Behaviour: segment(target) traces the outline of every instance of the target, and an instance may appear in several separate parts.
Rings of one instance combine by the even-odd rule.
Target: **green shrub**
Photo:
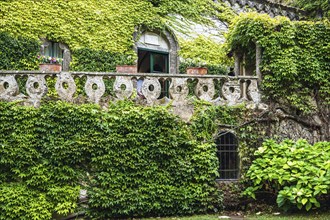
[[[35,40],[22,37],[16,37],[18,38],[13,37],[7,33],[3,32],[0,32],[0,70],[34,70],[38,68],[38,63],[36,57],[40,49],[39,42]]]
[[[321,207],[318,198],[323,194],[328,194],[330,189],[330,142],[320,142],[313,145],[308,144],[306,140],[299,140],[295,142],[291,140],[286,140],[279,144],[272,140],[267,140],[255,153],[257,159],[253,161],[252,165],[247,173],[247,177],[253,182],[253,186],[246,189],[245,194],[255,198],[255,192],[262,190],[269,190],[277,195],[277,205],[287,210],[294,206],[300,209],[304,206],[307,211],[314,207]]]
[[[19,106],[15,103],[0,103],[0,219],[18,219],[25,215],[27,219],[50,219],[53,213],[64,215],[75,211],[80,188],[88,189],[89,199],[87,213],[91,218],[99,218],[171,215],[199,213],[221,208],[222,202],[221,193],[216,189],[214,181],[217,175],[218,162],[213,144],[203,144],[194,137],[186,124],[163,107],[137,107],[129,102],[118,102],[106,111],[95,105],[76,105],[60,102],[43,103],[39,109]],[[13,202],[18,209],[14,209]]]

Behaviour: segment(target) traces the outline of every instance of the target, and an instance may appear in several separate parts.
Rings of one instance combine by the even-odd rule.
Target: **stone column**
[[[247,84],[246,80],[243,80],[241,86],[242,84],[242,90],[241,99],[244,101],[248,100],[247,97]],[[241,66],[242,64],[242,76],[246,76],[246,71],[245,67],[246,59],[246,55],[244,52],[243,56]]]
[[[63,58],[62,71],[69,71],[70,64],[71,60],[71,53],[67,45],[63,44],[64,43],[59,43],[59,48],[63,50]]]
[[[234,59],[235,63],[234,68],[234,72],[235,76],[239,76],[240,72],[240,58],[238,53],[236,52],[234,52]]]
[[[260,84],[261,80],[261,76],[260,65],[262,60],[261,57],[261,48],[260,44],[256,43],[256,75],[258,78],[258,84]]]

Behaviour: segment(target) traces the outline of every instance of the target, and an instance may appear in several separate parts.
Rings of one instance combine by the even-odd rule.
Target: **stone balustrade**
[[[141,90],[143,99],[147,105],[153,105],[159,103],[162,92],[166,91],[166,100],[178,105],[178,104],[187,102],[191,96],[195,96],[196,98],[217,104],[228,105],[235,105],[244,102],[255,104],[260,104],[260,98],[257,77],[245,76],[232,77],[221,75],[198,75],[176,74],[126,73],[81,72],[62,72],[58,73],[54,72],[26,71],[0,71],[0,101],[20,101],[35,106],[39,106],[42,98],[46,96],[49,89],[46,82],[46,77],[56,78],[55,89],[59,99],[69,102],[74,102],[77,90],[77,86],[75,82],[75,78],[85,77],[84,86],[84,93],[87,101],[98,104],[105,95],[106,88],[104,80],[113,79],[112,94],[110,100],[120,100],[128,98],[136,97],[137,82],[139,79],[142,85]],[[23,90],[21,84],[19,87],[18,78],[27,77]],[[189,89],[194,90],[194,92],[189,93]],[[167,89],[163,88],[166,83]]]

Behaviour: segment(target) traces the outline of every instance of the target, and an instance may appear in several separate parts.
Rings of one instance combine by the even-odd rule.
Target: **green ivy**
[[[135,56],[133,49],[134,44],[133,35],[136,30],[143,28],[163,30],[166,28],[173,29],[177,26],[176,18],[172,15],[180,15],[191,21],[199,23],[206,23],[212,25],[208,17],[217,17],[224,21],[230,21],[234,14],[230,8],[221,2],[216,3],[211,0],[167,0],[159,1],[137,0],[133,2],[129,0],[114,0],[110,1],[104,0],[80,0],[76,1],[58,0],[42,0],[38,1],[32,0],[18,0],[16,1],[0,1],[0,31],[7,33],[15,37],[20,36],[31,41],[37,41],[41,38],[46,38],[52,41],[65,43],[73,53],[73,61],[71,68],[75,70],[113,70],[113,63],[129,64],[131,60],[125,62],[116,55],[112,58],[109,57],[114,54],[120,54],[126,56]],[[37,69],[35,59],[35,53],[31,54],[23,54],[23,66],[9,66],[5,68],[18,68]],[[9,59],[18,59],[14,55]],[[18,51],[22,51],[25,48],[20,47]],[[18,49],[14,45],[12,50]],[[179,27],[176,31],[180,31]]]
[[[252,181],[253,185],[245,190],[245,194],[255,198],[255,193],[264,190],[274,193],[277,197],[277,205],[287,210],[295,206],[302,210],[303,206],[308,212],[312,207],[319,208],[321,203],[318,200],[322,194],[329,194],[330,186],[330,142],[321,142],[311,145],[305,140],[299,140],[295,142],[290,140],[286,140],[279,144],[272,140],[267,140],[255,153],[257,159],[255,159],[246,176]]]
[[[195,138],[189,127],[176,116],[170,114],[165,107],[146,107],[136,106],[130,102],[118,102],[109,106],[109,111],[101,110],[97,105],[74,105],[62,102],[53,102],[45,103],[38,108],[20,106],[16,103],[8,103],[0,102],[0,194],[0,219],[18,219],[25,215],[27,219],[49,219],[55,214],[66,215],[75,211],[78,206],[77,202],[80,189],[88,189],[88,208],[85,208],[87,215],[95,219],[116,218],[144,216],[160,216],[209,212],[222,208],[221,192],[214,186],[217,175],[218,162],[213,144],[201,142]],[[9,205],[15,202],[15,206]]]
[[[72,56],[73,54],[73,59],[71,64],[72,70],[81,71],[105,72],[114,72],[116,69],[116,65],[132,65],[136,59],[136,54],[127,55],[101,50],[94,50],[86,48],[81,48],[83,49],[74,50]]]
[[[226,54],[225,48],[222,43],[217,42],[209,37],[206,37],[201,35],[196,38],[191,40],[181,40],[180,49],[180,55],[186,63],[191,63],[197,66],[203,66],[207,65],[212,66],[217,66],[226,64],[227,65],[233,65],[233,60],[228,58]]]
[[[308,12],[308,14],[314,17],[318,18],[322,17],[326,18],[330,18],[330,4],[329,0],[294,0],[294,5],[299,7],[303,9]]]
[[[321,22],[291,21],[283,17],[271,18],[267,15],[260,15],[256,13],[250,13],[237,17],[230,29],[228,36],[228,44],[232,50],[244,52],[250,57],[255,57],[255,46],[257,42],[262,48],[262,63],[261,70],[263,74],[262,88],[264,93],[267,97],[280,103],[290,105],[305,112],[310,111],[313,107],[312,97],[318,100],[324,100],[325,103],[330,103],[330,68],[329,64],[330,60],[329,48],[330,36],[330,27],[329,22],[325,21]]]
[[[38,61],[37,63],[36,57],[40,49],[39,41],[26,38],[22,37],[18,37],[16,38],[7,33],[0,31],[0,69],[5,70],[34,70],[38,65]]]

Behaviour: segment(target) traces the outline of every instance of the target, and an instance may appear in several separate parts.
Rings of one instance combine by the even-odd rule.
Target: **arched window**
[[[219,179],[228,180],[234,179],[238,179],[239,177],[239,162],[238,147],[238,143],[237,139],[235,135],[229,132],[221,132],[216,140],[217,150],[217,154],[219,161]]]
[[[40,54],[42,55],[60,58],[63,58],[62,69],[64,71],[69,71],[69,68],[71,60],[71,53],[67,45],[63,43],[58,42],[54,42],[46,39],[45,38],[41,38],[41,42],[42,42],[40,50]]]

